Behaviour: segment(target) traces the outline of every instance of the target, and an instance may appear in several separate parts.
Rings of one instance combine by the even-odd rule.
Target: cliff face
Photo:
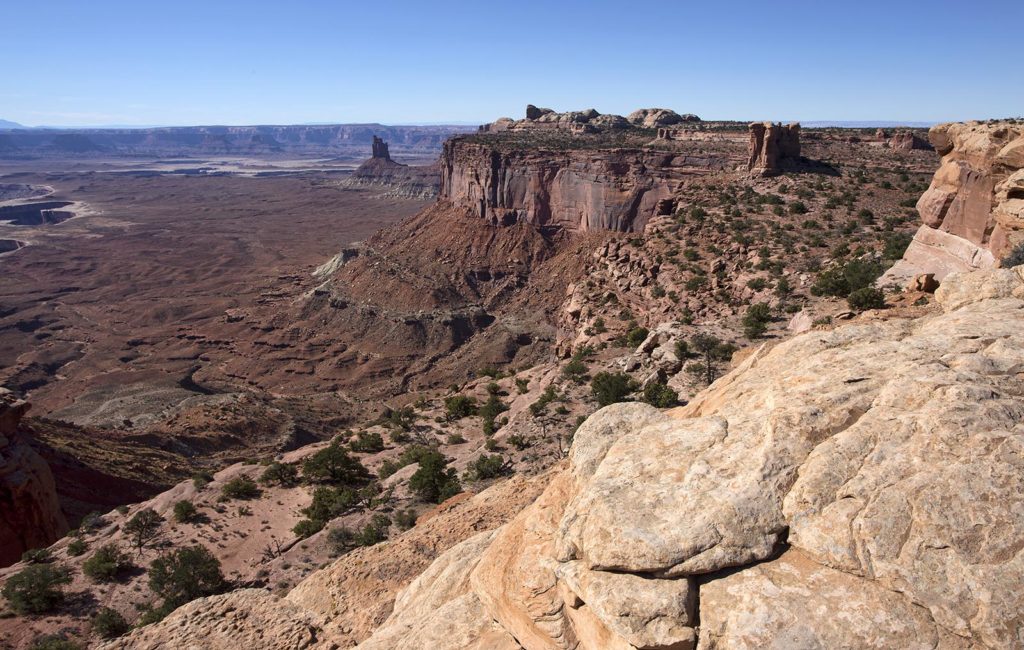
[[[642,231],[647,221],[659,213],[659,203],[673,194],[681,180],[688,176],[726,168],[728,163],[724,158],[695,154],[683,154],[644,150],[503,150],[478,141],[454,138],[445,143],[441,161],[441,197],[478,215],[492,224],[508,225],[519,222],[571,231],[606,230],[629,232]]]
[[[943,158],[929,188],[916,204],[923,223],[900,263],[887,274],[888,279],[900,280],[919,273],[933,273],[939,279],[954,271],[991,267],[1024,240],[1024,125],[1011,122],[970,122],[938,125],[929,130],[929,140]]]
[[[47,464],[29,445],[19,427],[20,419],[28,409],[28,404],[15,398],[6,390],[0,388],[0,568],[18,560],[24,551],[49,545],[65,533],[68,527],[59,505],[53,477]]]
[[[748,151],[749,156],[747,168],[753,173],[766,176],[780,174],[786,166],[800,159],[800,124],[783,125],[778,123],[764,122],[749,124],[750,140]]]

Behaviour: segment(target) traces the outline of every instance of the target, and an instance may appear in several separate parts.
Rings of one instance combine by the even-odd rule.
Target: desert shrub
[[[150,541],[154,539],[159,535],[161,524],[166,520],[152,509],[147,508],[137,513],[124,525],[123,530],[128,536],[135,548],[141,550]]]
[[[706,384],[711,384],[717,376],[719,362],[727,361],[735,350],[734,346],[724,342],[712,335],[704,334],[697,334],[690,340],[690,348],[703,360],[687,366],[686,370],[695,376],[702,377]]]
[[[516,378],[515,383],[517,390],[520,394],[525,394],[528,390],[529,383],[528,379],[524,378]]]
[[[883,309],[885,305],[884,295],[882,291],[873,287],[865,287],[852,292],[847,299],[850,308],[856,311],[864,311],[870,309]]]
[[[178,500],[173,507],[173,518],[175,522],[182,523],[193,521],[198,513],[198,511],[192,502],[187,500]]]
[[[259,480],[260,483],[267,485],[272,485],[276,484],[286,488],[295,485],[298,481],[298,470],[294,465],[280,462],[274,462],[266,467]]]
[[[882,266],[875,261],[859,259],[853,259],[842,265],[834,267],[823,272],[819,275],[811,289],[813,295],[825,295],[839,297],[845,297],[858,290],[871,285],[883,272]]]
[[[378,468],[377,473],[378,477],[383,480],[389,477],[404,466],[396,460],[388,459],[382,462]]]
[[[28,650],[82,650],[83,646],[69,639],[62,633],[61,634],[45,635],[34,639]]]
[[[507,440],[509,444],[513,445],[517,450],[522,451],[530,447],[532,443],[525,437],[519,434],[515,434],[508,436]]]
[[[483,431],[485,435],[492,435],[497,428],[496,423],[496,417],[501,413],[508,410],[508,406],[503,403],[496,395],[492,394],[485,403],[478,411],[483,420]]]
[[[381,542],[387,539],[387,534],[391,524],[390,520],[387,516],[380,514],[375,514],[370,522],[368,523],[354,535],[353,542],[359,546],[371,546]]]
[[[556,388],[552,385],[548,385],[540,397],[533,403],[529,407],[532,415],[537,416],[545,413],[548,405],[559,398]]]
[[[678,404],[678,393],[662,383],[652,381],[645,386],[643,393],[643,401],[656,407],[661,408],[669,408]]]
[[[111,639],[121,636],[131,629],[130,625],[118,611],[105,606],[99,610],[91,619],[92,630],[100,637],[106,639]]]
[[[800,201],[794,201],[789,204],[789,212],[793,214],[806,214],[808,211],[808,209],[804,203]]]
[[[301,539],[307,538],[319,532],[325,525],[323,521],[317,521],[309,519],[300,520],[293,528],[292,532]]]
[[[635,381],[627,375],[623,373],[600,372],[591,380],[591,392],[601,407],[615,403],[625,401],[628,395],[635,391],[638,387]]]
[[[901,258],[912,241],[912,236],[906,233],[892,233],[884,238],[884,245],[882,255],[884,259],[891,260],[896,260]]]
[[[581,383],[585,380],[588,370],[586,363],[580,356],[574,355],[566,365],[562,368],[562,374],[567,378],[577,383]]]
[[[110,582],[115,580],[125,571],[133,566],[130,559],[116,544],[108,543],[97,549],[82,565],[82,573],[95,582]]]
[[[459,394],[447,397],[444,401],[446,416],[449,421],[455,421],[477,414],[477,404],[474,397]]]
[[[88,545],[83,539],[74,539],[67,545],[67,552],[69,556],[80,556],[88,549]]]
[[[767,287],[768,281],[764,278],[759,277],[750,280],[746,283],[748,287],[755,291],[759,291],[763,290]]]
[[[346,552],[355,546],[354,541],[354,535],[348,527],[342,526],[337,526],[330,529],[326,536],[326,544],[329,551],[332,555],[339,555]]]
[[[379,433],[373,432],[364,432],[358,433],[355,439],[350,442],[350,447],[352,451],[366,453],[376,453],[384,450],[384,442],[382,437]]]
[[[359,497],[356,491],[347,487],[333,487],[321,486],[314,490],[311,504],[300,511],[312,521],[318,521],[322,524],[343,514],[358,503]]]
[[[210,472],[202,471],[194,474],[192,478],[193,485],[198,489],[204,489],[209,483],[213,481],[213,476]]]
[[[419,467],[409,480],[409,489],[420,498],[429,502],[439,503],[452,496],[462,491],[455,469],[447,467],[448,461],[443,455],[434,450],[426,450],[419,459]]]
[[[626,342],[627,346],[635,348],[645,341],[649,333],[649,330],[643,327],[636,326],[630,329],[626,335]]]
[[[61,586],[71,582],[70,574],[66,569],[48,564],[31,565],[9,578],[0,592],[7,599],[9,607],[17,614],[41,614],[54,610],[63,600],[64,594]]]
[[[260,490],[255,481],[247,476],[239,476],[230,480],[223,485],[221,492],[224,497],[230,499],[251,499],[260,496]]]
[[[745,337],[752,339],[762,336],[767,329],[767,325],[771,319],[771,311],[769,306],[765,303],[757,303],[749,307],[742,320]]]
[[[1024,264],[1024,241],[1012,249],[1012,251],[1005,257],[1001,260],[1001,266],[1005,268],[1010,268]]]
[[[177,607],[198,598],[222,593],[229,586],[221,571],[219,560],[205,547],[200,544],[176,550],[153,561],[148,571],[148,578],[150,589],[163,599],[163,607]]]
[[[389,426],[395,428],[405,431],[409,431],[417,418],[414,407],[409,406],[405,406],[395,409],[387,409],[383,417],[383,421]]]
[[[448,435],[446,440],[448,445],[461,444],[466,443],[466,440],[461,434],[453,433]]]
[[[780,277],[777,281],[775,287],[775,294],[781,298],[788,297],[792,292],[792,288],[789,280],[785,277]]]
[[[51,549],[43,547],[45,548],[40,548],[27,550],[22,554],[21,559],[22,562],[33,564],[45,563],[49,562],[53,559]]]
[[[497,477],[507,473],[508,468],[503,457],[497,454],[492,455],[482,454],[470,464],[469,469],[472,476],[478,480],[484,480]]]
[[[415,526],[417,519],[416,511],[411,508],[397,510],[395,513],[394,520],[395,525],[401,530],[407,530]]]
[[[87,514],[82,520],[79,527],[83,531],[91,531],[102,527],[106,525],[106,520],[102,514],[94,511]]]
[[[684,281],[684,288],[688,291],[693,292],[701,289],[707,286],[708,282],[706,275],[696,275]]]
[[[369,479],[369,473],[364,466],[341,446],[339,442],[335,441],[328,446],[309,457],[303,464],[303,477],[309,481],[335,483],[352,486],[364,483]]]

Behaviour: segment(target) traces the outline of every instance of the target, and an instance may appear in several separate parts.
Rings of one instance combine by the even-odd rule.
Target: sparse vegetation
[[[594,376],[591,382],[591,391],[600,406],[607,406],[614,403],[625,401],[629,395],[638,389],[638,385],[629,375],[619,372],[601,372]]]
[[[644,387],[643,396],[643,401],[658,408],[668,408],[678,405],[678,393],[662,383],[652,381]]]
[[[82,565],[82,573],[95,582],[110,582],[118,579],[122,574],[133,566],[131,561],[127,554],[123,553],[115,543],[108,543],[97,549]]]
[[[219,560],[203,545],[195,545],[173,551],[154,560],[148,571],[149,588],[164,601],[155,611],[157,615],[165,615],[179,606],[197,598],[218,594],[227,589],[228,585],[221,571]]]
[[[439,503],[462,491],[455,469],[448,467],[448,461],[443,455],[434,450],[428,450],[419,457],[419,467],[409,480],[409,489],[420,498],[428,502]]]
[[[29,566],[9,578],[0,592],[7,601],[10,609],[19,614],[42,614],[52,611],[63,601],[64,597],[62,586],[71,582],[71,576],[65,568],[46,564],[38,564]]]
[[[123,529],[135,548],[141,552],[145,545],[159,536],[161,527],[165,519],[152,509],[148,508],[137,513],[124,525]]]
[[[198,511],[192,502],[187,500],[178,500],[173,507],[173,517],[175,522],[180,523],[187,523],[192,521],[196,518]]]
[[[282,487],[291,487],[298,483],[298,470],[294,465],[275,461],[268,465],[260,477],[259,482],[265,485],[278,485]]]
[[[333,441],[329,446],[313,454],[304,462],[302,474],[307,481],[316,482],[332,483],[351,486],[363,484],[369,479],[369,473],[363,465],[343,448],[338,441]]]
[[[123,635],[131,629],[130,625],[118,611],[108,607],[103,607],[92,617],[91,622],[92,629],[95,634],[104,639],[112,639]]]
[[[221,491],[223,496],[228,499],[237,499],[244,500],[256,498],[260,495],[260,490],[255,481],[244,475],[233,478],[224,484]]]

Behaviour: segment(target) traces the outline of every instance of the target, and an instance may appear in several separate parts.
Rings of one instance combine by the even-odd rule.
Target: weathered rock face
[[[29,445],[19,427],[20,420],[29,407],[26,402],[15,399],[9,391],[0,388],[0,568],[18,560],[24,551],[50,545],[65,533],[68,527],[59,505],[53,477],[47,464]]]
[[[1024,267],[952,275],[935,294],[943,312],[917,320],[872,321],[803,335],[752,356],[685,407],[665,412],[639,403],[604,408],[585,422],[576,435],[567,468],[554,478],[536,502],[475,548],[440,556],[431,572],[454,572],[443,589],[405,592],[393,616],[363,647],[371,648],[400,628],[407,630],[402,647],[429,647],[418,639],[436,639],[451,617],[422,617],[416,601],[465,613],[484,609],[471,626],[496,635],[492,620],[524,648],[945,647],[1015,647],[1023,643],[1024,565],[1018,552],[1024,542],[1024,385],[1018,371],[1024,361]]]
[[[767,176],[780,173],[788,165],[798,160],[800,156],[800,125],[796,123],[785,125],[779,123],[761,122],[749,124],[750,138],[748,152],[748,170],[754,173]]]
[[[504,151],[483,143],[455,138],[446,142],[441,161],[441,197],[469,210],[491,223],[506,225],[519,222],[574,231],[597,230],[642,231],[647,221],[658,213],[659,202],[672,196],[678,184],[687,176],[726,168],[728,160],[707,155],[635,150]]]
[[[685,122],[699,122],[700,118],[692,114],[681,115],[669,109],[659,108],[648,108],[646,109],[640,109],[627,116],[627,120],[633,124],[647,128],[654,128],[673,125]]]
[[[900,282],[920,273],[933,273],[940,280],[951,272],[995,266],[998,261],[1024,240],[1024,125],[1010,122],[938,124],[929,131],[929,139],[943,159],[929,187],[916,204],[923,224],[900,262],[882,279]]]
[[[931,145],[912,131],[902,131],[893,135],[888,141],[890,147],[897,150],[908,151],[917,149],[922,150],[930,150],[934,148]]]
[[[389,152],[388,144],[378,136],[374,135],[372,143],[372,159],[378,159],[391,160]]]

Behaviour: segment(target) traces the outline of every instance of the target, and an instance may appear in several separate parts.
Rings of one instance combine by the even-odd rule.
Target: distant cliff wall
[[[729,161],[720,156],[631,149],[579,149],[573,150],[503,149],[475,139],[454,138],[445,143],[441,161],[441,197],[468,209],[491,223],[507,225],[519,222],[574,231],[607,230],[626,232],[642,231],[648,221],[666,207],[663,200],[672,196],[679,183],[687,177],[727,168]]]

